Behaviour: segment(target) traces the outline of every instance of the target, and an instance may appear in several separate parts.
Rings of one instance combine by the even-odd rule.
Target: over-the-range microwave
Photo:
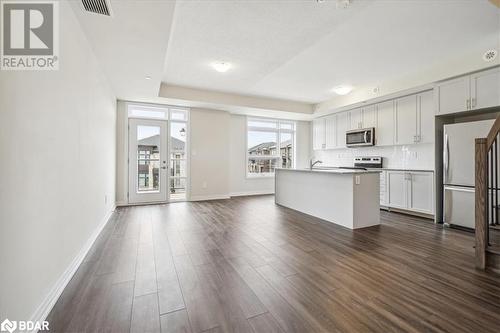
[[[371,146],[375,145],[375,129],[373,126],[372,128],[368,128],[351,130],[346,132],[346,146],[349,147]]]

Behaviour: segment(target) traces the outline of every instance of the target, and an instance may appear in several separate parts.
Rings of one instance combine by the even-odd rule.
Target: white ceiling
[[[175,1],[140,0],[111,0],[112,17],[108,17],[91,13],[84,11],[80,0],[69,1],[83,29],[118,99],[141,101],[152,101],[157,100],[165,59],[175,5]],[[151,80],[146,80],[145,76],[150,76]]]
[[[369,89],[418,73],[424,77],[441,64],[454,61],[468,52],[479,59],[487,48],[500,48],[500,10],[487,0],[436,0],[432,1],[354,0],[348,9],[337,9],[333,0],[318,3],[314,0],[288,1],[177,1],[162,81],[168,84],[249,95],[262,96],[313,103],[325,101],[335,96],[330,90],[338,84],[351,84],[357,89]],[[215,72],[210,66],[211,61],[228,61],[235,67],[223,74]]]
[[[69,1],[118,98],[133,101],[164,103],[181,103],[186,106],[213,107],[247,113],[284,111],[312,116],[313,104],[317,103],[315,112],[361,101],[373,96],[366,93],[376,86],[385,94],[492,65],[481,60],[482,53],[489,48],[500,49],[500,9],[487,0],[354,0],[348,9],[337,9],[334,0],[318,3],[314,0],[253,0],[241,1],[225,0],[110,0],[114,16],[110,18],[84,12],[80,1]],[[344,99],[332,93],[331,88],[340,84],[352,84],[356,89]],[[227,73],[216,73],[209,64],[214,61],[227,61],[234,65]],[[170,92],[191,89],[189,100]],[[246,101],[240,105],[235,105],[235,101]]]

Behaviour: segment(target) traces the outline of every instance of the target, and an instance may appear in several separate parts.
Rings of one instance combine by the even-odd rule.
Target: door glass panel
[[[186,184],[187,168],[186,157],[187,122],[171,122],[170,127],[170,179],[169,183],[170,191],[170,199],[175,200],[186,200]]]
[[[137,188],[137,193],[145,192],[160,191],[160,126],[149,126],[139,125],[137,128],[137,181],[138,179]]]
[[[173,177],[186,177],[186,159],[174,158],[170,160],[170,176]]]
[[[182,200],[186,199],[186,178],[180,178],[174,177],[176,178],[170,178],[170,198],[173,200]]]

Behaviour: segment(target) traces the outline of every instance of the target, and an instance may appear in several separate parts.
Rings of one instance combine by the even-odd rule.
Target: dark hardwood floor
[[[275,205],[273,196],[259,196],[207,202],[181,203],[118,209],[49,315],[51,332],[324,332],[500,332],[500,276],[474,269],[473,234],[435,225],[428,220],[382,211],[382,226],[353,231]]]

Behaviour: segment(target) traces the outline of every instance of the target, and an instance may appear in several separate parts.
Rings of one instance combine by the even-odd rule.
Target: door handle
[[[167,167],[165,166],[160,167],[163,169],[167,169]]]
[[[443,155],[444,173],[444,182],[447,183],[448,174],[449,158],[449,152],[448,135],[445,134],[445,139],[444,144]]]

